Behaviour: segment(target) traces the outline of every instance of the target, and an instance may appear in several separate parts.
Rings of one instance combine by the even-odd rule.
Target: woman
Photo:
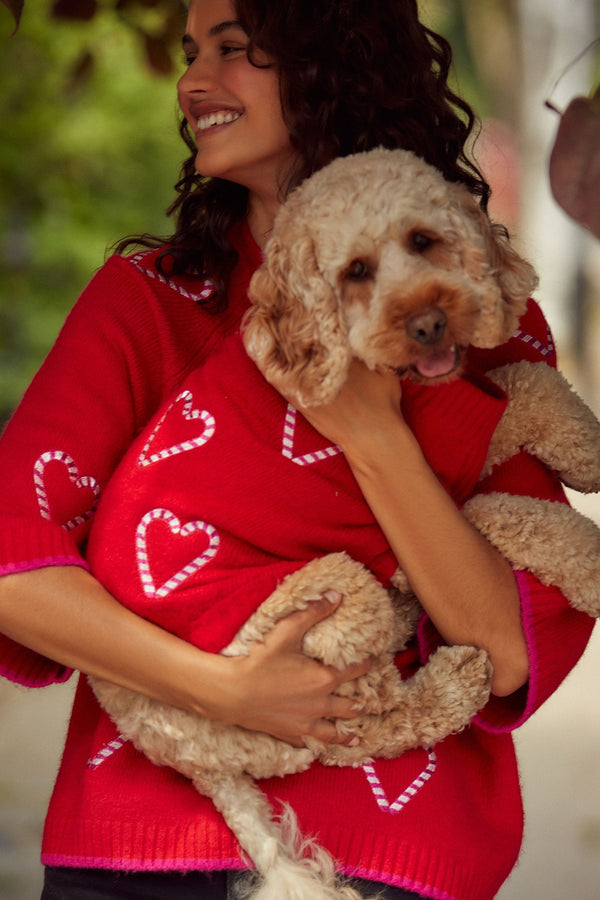
[[[331,692],[368,668],[368,661],[336,674],[299,653],[303,632],[334,609],[328,598],[280,623],[266,642],[245,659],[207,655],[127,611],[86,572],[85,541],[95,504],[122,453],[165,397],[237,327],[247,304],[246,288],[279,205],[291,187],[336,156],[381,145],[410,148],[486,201],[489,189],[463,152],[474,119],[446,84],[451,54],[446,43],[419,24],[415,2],[331,0],[312,4],[192,0],[183,45],[188,67],[178,86],[190,155],[178,187],[176,234],[165,248],[109,260],[80,299],[1,443],[3,524],[0,547],[0,625],[3,672],[30,686],[64,679],[76,668],[218,720],[273,734],[299,747],[306,735],[337,741],[333,719],[357,714],[349,703]],[[430,470],[400,413],[400,383],[358,367],[334,406],[310,412],[311,423],[343,450],[368,503],[426,610],[420,640],[398,664],[411,670],[442,640],[487,648],[494,666],[493,698],[476,727],[441,744],[436,773],[398,817],[376,804],[362,770],[325,770],[318,766],[301,775],[264,784],[267,795],[292,804],[304,833],[318,834],[347,875],[366,880],[359,889],[370,897],[375,881],[385,897],[423,896],[492,897],[514,863],[521,837],[521,810],[510,730],[542,703],[576,662],[590,634],[589,621],[570,610],[563,597],[510,567],[465,521]],[[215,811],[175,774],[150,766],[110,729],[81,678],[62,765],[45,826],[46,897],[227,897],[245,863]],[[498,483],[561,500],[560,486],[531,460],[509,462]],[[424,771],[428,755],[419,752],[376,766],[382,792],[395,796]],[[481,368],[537,351],[519,345],[480,356]],[[535,334],[543,356],[546,326],[534,307],[521,327]],[[482,835],[494,854],[481,853]],[[559,627],[563,648],[554,652]]]

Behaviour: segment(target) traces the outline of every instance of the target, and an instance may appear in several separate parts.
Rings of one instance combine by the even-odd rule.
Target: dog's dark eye
[[[367,263],[359,259],[355,259],[348,267],[345,274],[345,277],[353,281],[362,281],[367,279],[371,276],[371,271]]]
[[[423,253],[434,243],[434,239],[430,236],[422,232],[412,232],[410,240],[412,247],[417,253]]]

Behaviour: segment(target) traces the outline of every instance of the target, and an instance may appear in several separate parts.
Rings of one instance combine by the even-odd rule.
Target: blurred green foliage
[[[77,22],[51,19],[51,0],[27,0],[18,32],[10,37],[14,24],[7,10],[0,6],[0,119],[3,135],[0,145],[0,420],[7,418],[46,352],[79,292],[102,263],[111,244],[130,233],[170,233],[171,225],[163,213],[174,196],[173,186],[187,151],[177,133],[176,68],[170,76],[155,74],[148,65],[147,49],[135,29],[123,22],[108,3],[100,7],[92,20]]]

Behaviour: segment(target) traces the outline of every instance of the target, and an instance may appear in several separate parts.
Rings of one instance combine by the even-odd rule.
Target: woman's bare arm
[[[197,712],[210,718],[271,734],[296,745],[302,745],[302,735],[310,735],[326,742],[339,742],[332,718],[349,718],[357,714],[350,700],[332,695],[334,688],[368,670],[368,661],[338,672],[307,658],[301,652],[302,635],[314,624],[329,615],[337,605],[324,598],[281,621],[261,645],[257,645],[247,657],[229,658],[201,651],[122,606],[84,569],[72,566],[43,568],[0,578],[0,632],[58,662],[176,706]]]
[[[413,434],[402,418],[400,407],[401,388],[397,376],[376,374],[356,361],[351,367],[350,377],[335,402],[328,406],[302,411],[317,429],[342,448],[366,500],[420,601],[440,633],[448,643],[473,645],[488,650],[494,669],[492,692],[501,696],[508,695],[523,685],[528,678],[528,654],[521,620],[519,596],[512,571],[508,563],[467,521],[449,497],[428,465]]]

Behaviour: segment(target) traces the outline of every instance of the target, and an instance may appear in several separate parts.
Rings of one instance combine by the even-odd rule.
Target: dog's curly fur
[[[341,388],[352,356],[375,369],[389,369],[422,382],[446,381],[459,375],[467,346],[492,347],[509,339],[536,283],[535,271],[512,248],[502,230],[493,226],[464,188],[444,182],[439,173],[407,151],[378,150],[337,160],[305,182],[280,211],[260,269],[251,282],[252,307],[245,323],[245,347],[267,379],[282,393],[305,407],[329,402]],[[279,619],[333,588],[344,596],[340,608],[306,634],[304,652],[337,668],[373,655],[372,671],[340,689],[363,705],[367,714],[338,727],[361,737],[358,747],[326,746],[312,740],[299,750],[271,737],[201,718],[96,679],[90,679],[98,698],[125,735],[155,763],[173,767],[191,779],[200,792],[212,798],[262,877],[254,900],[357,898],[355,890],[336,881],[333,863],[316,844],[299,839],[291,813],[278,825],[253,779],[302,771],[316,759],[331,765],[357,765],[374,756],[396,756],[410,748],[427,747],[466,726],[488,698],[492,670],[486,652],[470,647],[441,647],[410,680],[401,681],[392,658],[413,636],[421,610],[400,570],[394,580],[397,589],[388,594],[362,566],[341,553],[318,558],[288,577],[243,627],[224,654],[245,654]],[[577,607],[599,616],[600,530],[569,507],[528,498],[494,494],[468,500],[464,513],[515,566],[531,570],[547,583],[557,584]],[[525,446],[579,490],[600,490],[600,426],[559,375],[545,365],[522,363],[495,371],[492,376],[507,392],[511,401],[492,441],[486,471]],[[556,425],[566,413],[568,425]]]
[[[283,394],[305,408],[329,402],[340,391],[352,356],[362,359],[370,368],[410,372],[412,378],[431,381],[430,376],[419,376],[419,368],[448,356],[452,363],[438,381],[456,377],[467,346],[492,347],[506,342],[515,329],[538,279],[532,267],[515,252],[501,228],[493,225],[464,187],[445,182],[436,170],[408,152],[382,149],[337,160],[316,174],[292,194],[280,212],[261,267],[253,277],[250,294],[253,302],[245,327],[245,347],[267,379]],[[435,323],[446,322],[443,334],[434,342]]]

